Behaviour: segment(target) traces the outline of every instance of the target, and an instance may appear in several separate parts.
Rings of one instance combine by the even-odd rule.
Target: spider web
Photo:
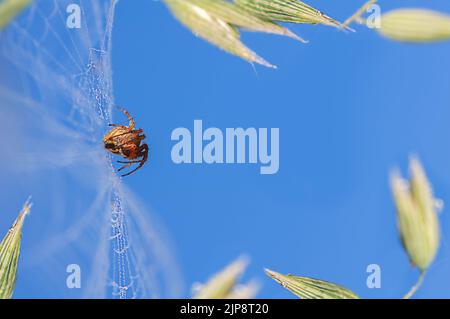
[[[176,297],[180,290],[180,279],[167,237],[154,219],[149,220],[149,214],[116,174],[110,157],[102,148],[101,141],[111,117],[114,100],[112,80],[111,39],[116,0],[36,0],[0,34],[0,133],[12,136],[16,143],[2,139],[0,148],[4,150],[0,165],[11,168],[1,176],[0,187],[11,190],[25,189],[33,194],[35,218],[29,223],[31,241],[38,243],[23,253],[24,272],[40,270],[34,284],[27,282],[28,291],[39,290],[39,297],[146,298],[151,297]],[[67,274],[65,270],[66,264],[80,264],[82,271],[82,287],[74,292],[65,286]],[[67,6],[77,4],[81,10],[81,29],[67,28]],[[25,293],[23,297],[33,297]]]

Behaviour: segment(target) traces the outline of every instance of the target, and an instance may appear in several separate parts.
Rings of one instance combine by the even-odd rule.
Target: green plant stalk
[[[411,288],[408,292],[403,298],[404,299],[409,299],[415,294],[422,284],[424,280],[426,273],[426,271],[422,271],[415,285],[411,287]]]
[[[31,4],[32,0],[5,0],[2,2],[0,2],[0,31],[7,25],[25,8],[29,5]]]

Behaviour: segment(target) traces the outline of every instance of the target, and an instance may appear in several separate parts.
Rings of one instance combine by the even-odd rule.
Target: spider
[[[148,158],[148,151],[149,149],[147,144],[142,142],[145,138],[142,129],[135,129],[135,121],[128,111],[121,107],[117,108],[129,118],[129,125],[127,126],[115,124],[109,124],[109,126],[114,127],[103,137],[104,146],[106,150],[116,155],[121,155],[129,161],[118,161],[118,163],[125,164],[117,171],[121,171],[131,166],[132,164],[139,163],[139,164],[134,170],[122,175],[124,177],[134,173],[144,165]]]

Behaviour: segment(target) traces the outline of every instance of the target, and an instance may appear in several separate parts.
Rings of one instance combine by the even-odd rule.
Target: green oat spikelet
[[[19,259],[21,243],[22,229],[25,218],[30,211],[31,205],[27,202],[12,226],[0,244],[0,299],[11,299],[14,290]]]
[[[243,8],[252,14],[266,20],[304,24],[321,24],[331,26],[342,27],[343,25],[339,22],[326,15],[317,9],[299,0],[235,0],[235,2],[238,6]]]
[[[25,8],[29,5],[31,4],[32,0],[3,0],[5,1],[0,1],[0,31],[10,22]]]
[[[202,38],[208,42],[222,49],[227,52],[237,56],[247,61],[257,63],[267,67],[275,68],[275,67],[244,45],[240,39],[239,31],[233,26],[223,20],[211,15],[203,9],[193,4],[186,0],[167,0],[165,1],[173,15],[184,25],[196,35]]]
[[[282,35],[292,38],[301,42],[305,43],[306,41],[299,37],[288,29],[266,19],[262,19],[246,11],[232,3],[225,0],[187,0],[203,9],[210,14],[234,26],[250,31],[268,33]]]
[[[268,269],[265,269],[266,274],[285,288],[297,296],[303,299],[360,299],[357,295],[348,289],[343,287],[326,281],[318,280],[306,277],[302,277],[293,275],[284,275]]]
[[[219,273],[215,275],[202,287],[200,289],[194,297],[194,299],[226,299],[232,297],[236,292],[236,286],[239,279],[245,270],[248,263],[246,259],[241,257],[234,262],[229,265]]]
[[[226,299],[254,299],[256,296],[260,288],[260,286],[257,282],[253,281],[250,282],[245,284],[236,285],[234,289],[226,296]]]
[[[439,246],[440,236],[439,223],[436,208],[436,203],[433,195],[432,190],[425,173],[420,163],[417,159],[412,159],[410,163],[410,168],[411,180],[409,183],[401,177],[399,173],[392,174],[391,179],[391,186],[397,210],[397,220],[402,242],[411,262],[423,272],[426,271],[434,259]]]
[[[275,67],[246,46],[240,39],[240,29],[249,31],[283,35],[304,43],[307,42],[288,29],[273,22],[253,15],[233,3],[223,0],[165,0],[165,2],[172,13],[178,20],[196,35],[227,52],[253,63],[257,63],[267,67],[275,68]]]
[[[417,43],[425,43],[450,40],[450,15],[426,9],[410,9],[402,9],[394,10],[381,16],[381,28],[377,30],[381,34],[386,37],[397,41]]]

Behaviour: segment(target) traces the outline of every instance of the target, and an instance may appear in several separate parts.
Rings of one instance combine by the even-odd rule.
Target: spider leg
[[[131,115],[130,114],[125,108],[118,106],[116,106],[119,110],[127,116],[129,120],[129,126],[131,130],[133,130],[135,126],[135,122]]]
[[[121,175],[123,177],[128,176],[135,172],[141,168],[143,166],[144,162],[140,162],[142,163],[136,167],[136,168],[129,172],[125,174]],[[129,165],[131,165],[130,163]]]
[[[117,124],[109,124],[110,127],[115,127],[128,128],[126,126]]]
[[[139,163],[143,160],[134,160],[132,161],[117,161],[117,163],[125,164],[132,163]]]
[[[140,148],[140,154],[142,157],[143,158],[139,161],[140,163],[135,169],[121,176],[123,177],[127,176],[135,172],[141,168],[144,165],[148,158],[148,151],[149,149],[147,144],[143,144]],[[131,165],[131,163],[130,163],[126,165]]]
[[[122,170],[127,168],[133,164],[133,162],[128,162],[127,164],[118,169],[118,171],[122,171]]]
[[[147,144],[144,144],[140,146],[140,155],[144,156],[143,157],[142,161],[145,163],[148,159],[148,154],[149,148]],[[145,135],[144,136],[145,138]]]

